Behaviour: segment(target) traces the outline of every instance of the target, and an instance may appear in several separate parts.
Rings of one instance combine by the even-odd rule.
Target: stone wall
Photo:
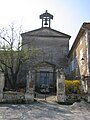
[[[83,100],[88,101],[88,95],[86,94],[68,94],[67,93],[65,102],[69,103],[78,102]]]
[[[5,92],[3,92],[3,101],[1,102],[10,103],[25,103],[25,93],[21,92],[7,91]]]
[[[0,102],[11,103],[29,103],[34,101],[34,79],[35,75],[33,74],[36,72],[32,71],[30,73],[30,70],[27,77],[27,81],[26,92],[23,88],[23,92],[21,91],[22,92],[12,91],[3,91],[4,85],[4,75],[2,74],[0,74]]]
[[[32,60],[32,64],[33,62],[35,65],[35,61],[37,63],[42,61],[46,61],[52,63],[56,65],[64,68],[66,66],[67,62],[67,57],[66,57],[68,53],[69,50],[68,45],[68,38],[60,38],[56,37],[58,38],[50,37],[31,37],[33,36],[29,37],[31,36],[27,37],[28,36],[24,37],[23,41],[27,42],[31,42],[27,44],[29,45],[27,45],[23,46],[23,50],[24,49],[30,48],[29,49],[33,47],[34,48],[40,51],[40,53],[35,56]]]

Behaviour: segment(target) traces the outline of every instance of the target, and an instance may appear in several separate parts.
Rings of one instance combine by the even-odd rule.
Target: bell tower
[[[45,13],[44,13],[40,15],[40,19],[42,19],[42,27],[49,27],[50,28],[51,23],[51,19],[53,19],[53,15],[52,15],[49,13],[48,12],[46,9]]]

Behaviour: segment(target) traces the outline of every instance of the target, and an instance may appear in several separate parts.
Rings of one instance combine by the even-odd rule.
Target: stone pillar
[[[81,93],[87,93],[88,89],[87,80],[88,82],[88,77],[83,75],[82,74],[80,82],[81,86],[80,87]]]
[[[58,69],[57,72],[57,102],[65,102],[65,78],[64,71],[62,69]]]
[[[81,93],[84,93],[84,76],[82,74],[80,81],[80,89]]]
[[[28,75],[27,76],[27,83],[25,97],[26,103],[29,103],[34,101],[34,71],[29,71]]]
[[[0,102],[4,101],[3,100],[3,94],[4,82],[4,74],[0,73]]]
[[[88,102],[90,102],[90,75],[88,78],[88,83],[87,81],[88,87]]]

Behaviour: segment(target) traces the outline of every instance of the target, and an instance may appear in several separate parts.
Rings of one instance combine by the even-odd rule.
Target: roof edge
[[[24,34],[30,33],[43,29],[49,29],[60,34],[62,34],[66,36],[70,39],[72,37],[69,35],[64,33],[54,29],[47,27],[43,27],[33,30],[23,33],[21,33],[21,36],[26,35]]]
[[[84,22],[79,30],[79,31],[72,46],[68,54],[68,57],[70,57],[70,55],[78,42],[79,39],[84,32],[88,29],[90,29],[90,22]]]

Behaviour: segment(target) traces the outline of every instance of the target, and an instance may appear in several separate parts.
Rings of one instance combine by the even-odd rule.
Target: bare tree
[[[1,40],[0,38],[1,43],[0,48],[0,69],[2,73],[3,71],[5,78],[6,84],[10,85],[9,86],[9,88],[14,89],[16,88],[16,86],[18,74],[20,70],[21,65],[26,62],[26,61],[30,59],[30,51],[28,50],[30,49],[24,50],[22,48],[23,45],[21,39],[21,35],[20,35],[22,31],[21,32],[21,27],[18,27],[18,29],[16,29],[14,24],[11,24],[8,29],[4,28],[6,29],[1,29],[0,32],[0,36]],[[35,55],[33,54],[34,52],[31,53],[32,55],[31,56]]]

